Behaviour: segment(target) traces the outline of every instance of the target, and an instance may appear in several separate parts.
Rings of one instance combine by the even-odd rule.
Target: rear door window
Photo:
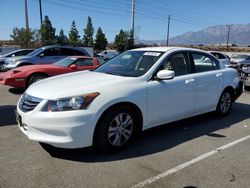
[[[78,56],[87,56],[87,54],[83,52],[78,50],[74,50],[74,54]]]
[[[61,48],[61,56],[72,56],[76,55],[75,52],[75,50],[68,48]]]
[[[226,59],[226,57],[219,53],[213,53],[215,52],[211,53],[218,59]]]
[[[211,71],[219,69],[219,62],[215,59],[211,57],[206,54],[194,52],[191,52],[191,54],[194,64],[196,72],[202,72]]]
[[[44,50],[41,54],[44,54],[44,56],[59,56],[60,54],[60,48],[52,48]]]

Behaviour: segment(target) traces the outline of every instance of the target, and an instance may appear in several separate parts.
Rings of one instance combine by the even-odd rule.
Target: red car
[[[71,56],[73,57],[68,57],[64,59],[52,64],[40,65],[31,65],[19,67],[1,74],[0,75],[0,84],[5,85],[6,85],[18,88],[26,88],[33,83],[40,80],[48,77],[62,74],[67,73],[84,70],[88,70],[96,68],[99,64],[98,60],[95,58],[88,57],[82,56]]]

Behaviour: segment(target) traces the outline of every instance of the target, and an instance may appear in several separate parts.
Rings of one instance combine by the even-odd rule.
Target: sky
[[[231,24],[245,24],[250,23],[250,13],[249,15],[250,0],[135,0],[135,35],[136,39],[145,40],[166,40],[167,35],[168,15],[170,15],[170,38],[191,31],[198,31],[207,27],[218,25]],[[129,32],[131,24],[131,14],[132,0],[42,0],[42,9],[43,17],[47,14],[56,30],[57,35],[62,28],[67,36],[73,20],[75,20],[79,35],[83,38],[83,30],[86,26],[88,16],[90,16],[96,32],[98,27],[101,27],[109,42],[112,42],[121,29]],[[24,4],[24,0],[0,0],[0,40],[10,39],[10,35],[14,27],[20,28],[25,27]],[[28,0],[29,27],[33,29],[40,29],[39,0]]]

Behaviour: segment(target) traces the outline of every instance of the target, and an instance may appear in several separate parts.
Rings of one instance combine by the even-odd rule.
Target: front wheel
[[[218,115],[223,116],[227,114],[228,114],[229,110],[230,111],[232,104],[233,101],[231,92],[226,90],[221,94],[221,96],[217,105],[216,111]]]
[[[114,109],[113,109],[104,115],[104,116],[100,121],[98,125],[96,134],[95,139],[96,144],[98,148],[105,152],[112,152],[117,151],[123,148],[128,145],[134,136],[137,131],[136,129],[138,121],[137,121],[134,113],[130,108],[126,107],[119,107]]]
[[[0,62],[0,72],[3,72],[4,70],[4,62]]]
[[[46,78],[48,76],[40,74],[36,74],[32,76],[31,76],[29,80],[28,79],[27,87],[28,87],[32,84]]]

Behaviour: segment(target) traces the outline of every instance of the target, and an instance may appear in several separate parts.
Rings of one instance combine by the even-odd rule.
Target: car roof
[[[146,47],[144,48],[139,48],[131,50],[132,51],[153,51],[162,52],[166,52],[172,50],[186,50],[200,52],[209,54],[209,53],[203,50],[193,48],[181,47]]]
[[[70,46],[66,46],[54,45],[51,45],[47,46],[40,47],[43,49],[53,48],[57,47],[58,48],[76,48],[78,47]]]
[[[93,59],[93,57],[85,56],[69,56],[66,58],[84,58]]]
[[[226,55],[225,53],[218,51],[208,51],[211,53],[216,53]]]

